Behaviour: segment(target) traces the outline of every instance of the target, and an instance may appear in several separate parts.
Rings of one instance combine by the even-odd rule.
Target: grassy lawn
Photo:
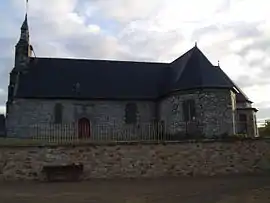
[[[16,146],[20,147],[26,146],[24,147],[31,146],[51,146],[68,145],[72,145],[77,144],[75,145],[86,144],[97,144],[116,143],[122,143],[120,142],[106,141],[102,141],[82,140],[75,140],[55,139],[56,140],[50,139],[29,139],[11,138],[0,138],[0,148],[1,146],[3,147],[8,146],[6,147],[12,146],[16,147]],[[121,142],[123,143],[127,143],[126,140],[125,142]]]
[[[50,146],[69,145],[86,145],[84,144],[90,145],[88,144],[96,145],[100,145],[104,144],[105,145],[110,144],[114,145],[115,144],[130,144],[143,143],[147,144],[152,143],[159,143],[162,141],[139,141],[141,140],[135,141],[137,140],[131,141],[123,141],[103,140],[82,140],[59,140],[55,140],[51,139],[51,140],[46,139],[42,140],[42,139],[37,140],[33,139],[28,139],[10,138],[0,138],[0,148],[1,146],[3,147],[8,146],[6,147],[12,146],[16,147],[16,146],[20,147],[26,146],[24,147],[31,146]],[[178,141],[166,141],[166,143],[175,143]]]
[[[47,141],[41,140],[27,139],[11,138],[0,138],[0,146],[34,146],[51,145],[55,145],[58,143],[55,143]]]
[[[175,141],[167,140],[169,141],[155,140],[128,140],[124,141],[110,140],[103,140],[77,139],[70,140],[66,139],[30,139],[10,138],[0,138],[0,147],[7,147],[12,146],[16,147],[16,146],[20,147],[26,146],[24,147],[31,146],[49,146],[70,145],[86,145],[84,144],[90,145],[88,144],[97,145],[106,145],[110,144],[113,145],[118,144],[116,145],[125,144],[134,144],[138,143],[143,144],[151,144],[164,143],[162,142],[169,143],[177,143],[194,142],[198,142],[195,140],[191,140]],[[210,139],[208,140],[206,139],[202,142],[214,141]]]
[[[34,145],[41,144],[41,142],[36,140],[29,139],[25,139],[11,138],[0,138],[0,146],[14,146],[12,145],[17,146],[15,145],[21,146],[25,146]]]

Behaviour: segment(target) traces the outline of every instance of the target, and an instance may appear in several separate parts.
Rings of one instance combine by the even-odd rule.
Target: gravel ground
[[[71,183],[32,183],[28,182],[20,183],[16,182],[0,183],[0,202],[3,203],[87,203],[103,203],[107,202],[128,203],[178,203],[252,203],[270,203],[270,176],[245,176],[235,177],[195,178],[165,178],[137,180],[95,180],[87,182]]]

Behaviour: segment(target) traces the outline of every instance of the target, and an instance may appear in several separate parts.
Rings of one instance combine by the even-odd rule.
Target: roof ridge
[[[180,60],[184,57],[189,54],[193,51],[194,51],[194,48],[196,47],[191,48],[191,49],[187,51],[183,54],[171,62],[171,64],[175,63],[175,62]],[[189,55],[189,57],[190,57],[190,56]]]
[[[197,49],[199,53],[206,59],[207,59],[208,62],[213,66],[213,65],[206,55],[197,47],[196,46],[196,51]]]
[[[199,77],[200,75],[199,80],[199,84],[202,85],[203,85],[205,81],[204,82],[204,77],[201,66],[201,63],[200,61],[199,66],[200,66],[198,70],[200,72]],[[196,51],[198,52],[193,54],[198,54],[198,57],[201,62],[202,58],[204,61],[205,59],[203,58],[206,58],[208,60],[206,56],[202,53],[200,49],[197,48],[197,44],[195,47],[196,47]]]
[[[119,63],[136,63],[153,64],[157,64],[168,65],[171,63],[159,62],[142,61],[137,61],[121,60],[105,59],[94,59],[78,58],[61,58],[45,57],[30,57],[30,59],[34,60],[38,59],[45,60],[65,60],[82,61],[93,61],[98,62],[96,61],[102,62]]]

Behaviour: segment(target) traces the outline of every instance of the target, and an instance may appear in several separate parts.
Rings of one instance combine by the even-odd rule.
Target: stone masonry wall
[[[245,114],[247,117],[247,135],[250,137],[255,137],[259,136],[258,133],[257,121],[256,117],[256,113],[252,108],[252,104],[249,102],[238,102],[237,105],[237,115],[236,113],[237,121],[237,133],[241,133],[242,129],[243,129],[245,124],[244,123],[239,121],[239,118],[240,114]]]
[[[114,134],[109,132],[110,127],[114,131],[121,130],[125,126],[125,107],[128,102],[124,101],[90,101],[56,100],[34,100],[16,99],[10,107],[7,120],[7,135],[14,137],[32,136],[33,134],[37,134],[37,130],[28,126],[39,125],[38,134],[61,134],[51,129],[47,130],[46,125],[54,122],[54,110],[55,104],[60,103],[63,105],[63,124],[69,124],[76,123],[80,118],[85,117],[89,119],[91,123],[91,130],[93,126],[99,126],[99,129],[92,130],[98,133],[91,133],[92,138],[97,134],[100,139],[104,136],[108,137],[107,134]],[[219,136],[222,134],[235,134],[234,114],[235,110],[234,99],[235,95],[232,91],[225,89],[206,89],[179,93],[166,98],[159,103],[158,111],[159,119],[165,122],[166,132],[171,134],[184,131],[188,128],[183,121],[183,115],[182,102],[187,99],[195,99],[196,117],[195,121],[199,124],[198,128],[206,137]],[[145,136],[148,130],[152,137],[148,124],[152,123],[156,115],[156,104],[152,102],[134,101],[138,107],[137,121],[136,129],[139,125]],[[66,134],[75,134],[76,130],[64,130]],[[128,135],[136,137],[139,135],[132,131]],[[40,125],[45,124],[45,129],[41,131]],[[188,127],[194,130],[194,126]]]
[[[160,104],[160,119],[164,121],[166,125],[166,128],[171,130],[171,133],[185,131],[186,126],[184,122],[182,104],[184,100],[191,99],[195,100],[196,114],[195,122],[198,122],[200,126],[198,128],[202,129],[204,135],[211,137],[214,136],[218,136],[224,133],[231,134],[235,134],[235,107],[236,109],[235,100],[235,95],[232,91],[225,89],[207,89],[203,90],[197,90],[186,92],[180,92],[174,95],[172,95],[164,99]]]
[[[244,133],[243,130],[244,129],[246,128],[246,133],[248,137],[257,137],[258,135],[258,131],[256,117],[256,112],[252,109],[238,109],[237,112],[237,133]],[[242,121],[239,120],[240,113],[246,115],[247,119],[246,123]]]
[[[94,178],[130,178],[172,176],[188,176],[205,175],[210,176],[214,175],[239,174],[269,172],[270,168],[270,141],[266,140],[258,140],[254,141],[220,142],[190,143],[144,144],[117,145],[81,146],[35,147],[0,147],[0,180],[44,180],[44,175],[41,171],[43,166],[53,164],[81,163],[84,165],[83,180],[88,180]]]
[[[103,126],[105,126],[104,131],[111,126],[115,129],[120,129],[125,123],[125,107],[128,102],[122,101],[90,101],[56,100],[44,100],[16,99],[10,108],[7,120],[7,124],[8,136],[19,137],[29,136],[33,134],[31,129],[28,127],[38,124],[41,128],[42,124],[46,125],[54,122],[54,108],[55,104],[60,103],[63,105],[63,119],[62,123],[68,125],[77,122],[80,118],[84,117],[88,118],[93,126],[100,126],[99,130],[101,131]],[[155,103],[151,102],[136,102],[138,110],[137,117],[138,124],[143,123],[151,123],[155,117]]]

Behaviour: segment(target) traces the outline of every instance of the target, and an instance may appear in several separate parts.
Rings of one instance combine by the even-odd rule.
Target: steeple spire
[[[26,5],[25,18],[22,24],[21,29],[21,34],[20,41],[24,41],[29,43],[29,34],[28,19],[28,0],[26,0]]]
[[[8,103],[14,99],[12,98],[16,95],[19,83],[20,75],[25,73],[28,71],[29,67],[29,63],[31,55],[31,47],[29,37],[29,31],[27,13],[27,8],[26,11],[25,18],[21,26],[21,32],[19,40],[15,47],[15,65],[10,74],[9,94],[8,99]],[[27,7],[28,0],[26,1],[26,5]]]
[[[19,40],[17,44],[16,43],[15,58],[15,66],[18,70],[19,67],[21,69],[27,67],[28,62],[32,52],[31,50],[29,32],[28,21],[28,17],[27,12],[26,12],[24,20],[21,26],[21,32]]]
[[[22,24],[21,28],[21,32],[20,41],[29,42],[29,32],[28,21],[28,17],[26,12],[25,17],[25,18]]]
[[[21,27],[21,30],[28,30],[28,17],[26,12],[25,17],[25,18]]]

